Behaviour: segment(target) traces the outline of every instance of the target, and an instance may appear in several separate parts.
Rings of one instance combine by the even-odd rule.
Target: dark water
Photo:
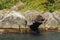
[[[0,34],[0,40],[60,40],[60,32],[42,32],[38,35],[28,34]]]

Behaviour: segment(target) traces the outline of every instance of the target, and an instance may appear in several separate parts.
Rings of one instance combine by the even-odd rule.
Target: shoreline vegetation
[[[0,10],[7,9],[9,9],[14,6],[19,6],[20,7],[19,5],[22,3],[23,3],[23,7],[21,7],[22,8],[17,11],[19,11],[26,12],[24,11],[30,10],[43,11],[50,11],[48,12],[60,11],[60,0],[0,0]]]

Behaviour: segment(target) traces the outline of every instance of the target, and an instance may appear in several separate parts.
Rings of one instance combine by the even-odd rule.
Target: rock
[[[0,14],[0,28],[19,28],[20,27],[20,28],[25,28],[25,26],[28,28],[29,25],[32,25],[35,21],[38,21],[41,22],[41,20],[40,19],[42,18],[45,19],[45,20],[42,25],[39,26],[44,28],[56,28],[57,27],[60,28],[60,12],[56,11],[52,13],[49,12],[44,12],[44,13],[43,12],[39,12],[34,10],[29,10],[23,13],[20,12],[12,11],[11,12],[8,11],[8,12],[5,12],[4,14]],[[2,13],[2,11],[0,13]],[[26,22],[27,21],[27,23]],[[43,14],[42,13],[43,13]],[[42,16],[42,17],[41,16]],[[41,17],[41,18],[40,17]],[[27,26],[28,25],[28,26]]]
[[[0,28],[19,28],[19,26],[22,27],[21,25],[24,25],[25,27],[25,17],[22,15],[23,14],[15,11],[13,11],[8,14],[3,15],[3,17],[0,21]]]
[[[38,15],[42,16],[42,12],[40,12],[33,10],[29,10],[25,12],[24,11],[24,15],[27,21],[27,25],[30,25],[34,23],[36,18],[37,18]]]
[[[6,13],[2,15],[4,16],[0,15],[3,17],[0,21],[0,25],[1,23],[0,28],[19,28],[20,25],[20,28],[24,28],[26,26],[26,27],[27,29],[30,24],[31,25],[36,21],[40,21],[41,22],[40,18],[41,19],[42,18],[43,20],[42,13],[43,12],[39,12],[34,10],[29,10],[23,13],[14,11],[8,12],[10,11],[6,12],[4,12]],[[25,25],[29,25],[27,26]],[[5,9],[5,11],[6,11],[6,10]]]
[[[45,27],[50,28],[55,28],[59,26],[58,24],[59,24],[58,20],[60,20],[59,18],[60,18],[59,16],[58,18],[59,13],[58,12],[56,16],[56,12],[51,13],[49,12],[45,12],[44,15],[45,19],[47,20],[45,24],[44,23]]]
[[[20,2],[19,1],[16,5],[11,8],[11,10],[17,10],[21,9],[24,5],[24,3]]]

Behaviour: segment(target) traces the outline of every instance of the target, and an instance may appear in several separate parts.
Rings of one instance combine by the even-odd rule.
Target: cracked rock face
[[[45,19],[43,17],[40,12],[34,11],[30,11],[30,10],[26,12],[25,11],[25,16],[27,20],[27,25],[29,25],[29,27],[33,32],[34,33],[39,33],[39,28],[38,30],[39,25],[41,25]]]
[[[16,28],[23,27],[23,28],[25,27],[20,25],[25,25],[24,15],[23,17],[23,15],[18,13],[19,12],[12,11],[11,13],[3,15],[4,16],[0,15],[2,16],[0,20],[0,28]],[[16,14],[18,15],[15,15]]]
[[[45,24],[44,23],[45,26],[43,27],[52,28],[56,28],[60,27],[60,14],[59,16],[60,13],[58,12],[49,13],[51,12],[45,12],[44,15],[45,19],[47,20]]]
[[[27,20],[27,25],[32,25],[36,20],[37,22],[36,17],[38,20],[38,16],[42,16],[42,12],[40,12],[32,10],[27,10],[29,11],[24,12],[24,15]]]
[[[45,18],[45,21],[44,19],[45,23],[43,22],[42,26],[41,24],[40,27],[45,27],[49,28],[53,27],[51,28],[60,27],[60,12],[56,12],[58,11],[52,13],[48,12],[46,12],[42,14],[42,12],[35,11],[29,10],[25,12],[23,13],[18,12],[14,11],[11,11],[9,14],[8,12],[4,14],[0,14],[0,28],[17,28],[22,27],[20,28],[25,28],[26,25],[30,26],[31,25],[36,21],[41,22],[40,18],[39,14],[40,15],[44,18]],[[26,22],[27,20],[27,24]],[[2,10],[2,12],[3,12],[3,11]],[[0,11],[0,13],[1,13],[1,12]],[[37,19],[38,19],[38,20],[37,21]]]
[[[0,28],[19,28],[20,26],[21,28],[25,28],[26,25],[29,25],[29,26],[32,25],[35,21],[39,21],[39,20],[36,19],[39,19],[40,16],[42,15],[40,15],[40,12],[37,12],[37,11],[30,11],[30,10],[27,11],[23,13],[17,12],[16,11],[11,11],[12,12],[6,13],[0,16]],[[27,20],[27,23],[26,23]],[[41,21],[41,20],[40,21]]]

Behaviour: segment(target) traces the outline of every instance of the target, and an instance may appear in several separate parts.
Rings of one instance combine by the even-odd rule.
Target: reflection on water
[[[38,35],[28,34],[0,34],[0,40],[60,40],[60,32],[42,32]]]

